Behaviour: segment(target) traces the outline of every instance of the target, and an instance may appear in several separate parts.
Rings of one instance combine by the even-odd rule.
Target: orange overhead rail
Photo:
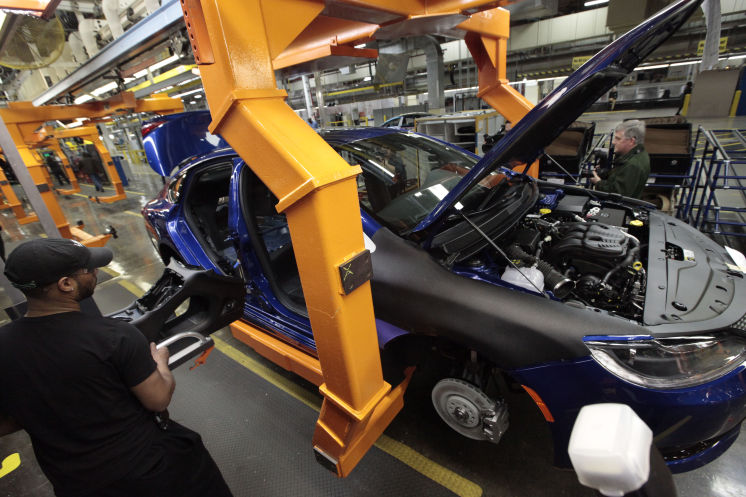
[[[54,192],[47,183],[45,174],[46,170],[30,148],[30,145],[39,141],[38,130],[45,122],[58,120],[68,121],[80,118],[105,118],[118,113],[129,112],[150,112],[166,114],[182,111],[183,105],[180,99],[173,99],[166,96],[136,100],[133,93],[123,92],[106,100],[75,105],[50,105],[34,107],[31,102],[9,102],[8,108],[0,108],[0,115],[5,123],[24,163],[28,169],[62,237],[77,239],[85,244],[86,240],[75,237],[57,202]],[[16,206],[4,187],[0,185],[17,218],[19,223],[30,222],[20,206],[19,202],[15,199]]]
[[[311,357],[246,324],[233,323],[232,334],[265,355],[318,384],[324,399],[312,442],[318,461],[341,476],[347,476],[403,406],[403,395],[410,377],[394,388],[383,380],[370,289],[370,258],[364,246],[356,182],[360,167],[351,167],[285,103],[286,91],[277,89],[273,70],[340,54],[371,57],[371,49],[354,49],[355,45],[378,36],[405,36],[410,25],[413,33],[438,26],[463,29],[479,35],[469,49],[487,55],[479,61],[480,70],[495,72],[480,78],[480,90],[499,111],[503,108],[512,121],[531,109],[525,98],[504,88],[504,41],[507,37],[507,11],[498,10],[475,19],[474,14],[506,4],[506,0],[181,0],[187,29],[213,118],[210,130],[226,139],[279,200],[276,210],[286,214],[319,358]],[[354,289],[345,289],[340,274],[352,265],[363,275]],[[341,17],[321,16],[321,12],[339,12]]]

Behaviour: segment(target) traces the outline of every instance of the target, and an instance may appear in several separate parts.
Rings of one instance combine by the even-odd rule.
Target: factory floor
[[[517,394],[509,400],[512,425],[499,445],[469,440],[450,430],[432,409],[428,379],[416,375],[407,393],[404,409],[348,478],[338,479],[315,461],[310,443],[321,399],[316,387],[281,369],[235,339],[224,329],[215,334],[217,346],[206,364],[190,371],[186,364],[175,371],[177,386],[170,409],[172,417],[200,433],[236,497],[250,496],[425,496],[591,496],[595,493],[580,485],[572,471],[552,468],[552,448],[548,430],[538,410],[528,396]],[[150,241],[138,211],[161,187],[161,179],[144,165],[134,165],[126,199],[112,204],[95,204],[86,197],[94,191],[92,186],[83,185],[81,194],[57,198],[71,225],[82,219],[89,233],[96,235],[113,225],[119,235],[108,244],[115,254],[113,263],[101,275],[94,299],[103,313],[110,313],[126,306],[150,287],[158,278],[164,268]],[[680,497],[732,497],[746,495],[746,478],[742,469],[746,454],[746,435],[743,428],[739,440],[721,457],[706,467],[674,477]],[[0,497],[52,497],[51,486],[36,465],[27,435],[23,431],[0,439],[0,459],[18,452],[22,465],[0,479]],[[8,210],[0,212],[7,254],[22,240],[43,235],[40,223],[19,226]],[[612,125],[628,115],[618,112],[584,116]],[[7,307],[7,296],[0,290],[0,305]],[[711,125],[714,130],[729,125],[720,121]]]

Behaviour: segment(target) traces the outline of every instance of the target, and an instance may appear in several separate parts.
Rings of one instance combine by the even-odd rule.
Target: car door
[[[277,199],[246,164],[236,157],[230,186],[229,205],[229,222],[242,274],[246,283],[247,293],[244,318],[260,327],[280,335],[286,341],[314,355],[316,349],[308,317],[289,230],[284,213],[278,213],[276,209]]]

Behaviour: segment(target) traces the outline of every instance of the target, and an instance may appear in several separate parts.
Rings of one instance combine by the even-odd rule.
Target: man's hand
[[[600,181],[601,181],[601,179],[597,174],[596,170],[592,170],[590,180],[594,185]]]
[[[163,367],[168,368],[168,360],[170,355],[167,347],[163,347],[158,349],[155,343],[151,341],[150,348],[153,359],[155,361],[159,368]]]
[[[156,363],[157,367],[149,377],[139,384],[131,388],[134,394],[146,408],[154,412],[160,412],[165,410],[170,402],[175,386],[174,378],[168,366],[169,353],[167,347],[158,349],[155,343],[150,342],[150,348],[153,359]]]

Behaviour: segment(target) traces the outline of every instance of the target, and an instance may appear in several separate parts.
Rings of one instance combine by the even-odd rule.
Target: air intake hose
[[[511,258],[520,260],[530,264],[536,264],[538,268],[544,276],[545,287],[552,291],[555,297],[562,299],[568,296],[574,287],[574,282],[555,269],[551,264],[527,253],[518,244],[513,244],[508,247],[506,252]]]

